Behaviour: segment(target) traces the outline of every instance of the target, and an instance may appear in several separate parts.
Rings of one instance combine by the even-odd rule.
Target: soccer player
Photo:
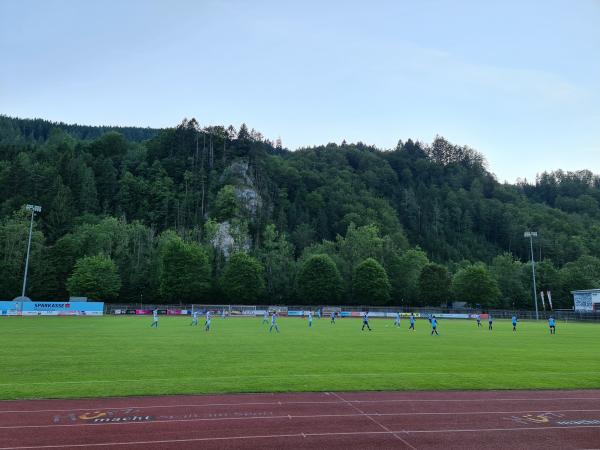
[[[277,316],[277,315],[276,311],[273,311],[271,318],[271,325],[269,329],[269,332],[271,332],[274,327],[278,334],[280,331],[276,322]]]
[[[481,327],[481,318],[480,314],[477,314],[476,316],[477,326],[478,328]]]
[[[414,313],[411,313],[411,315],[409,319],[410,323],[409,330],[411,330],[415,331],[415,320]]]
[[[159,328],[158,327],[158,311],[156,308],[153,312],[153,321],[151,325],[151,327]]]
[[[331,317],[330,324],[334,324],[335,325],[336,316],[336,312],[335,311],[331,313]]]
[[[193,312],[193,319],[191,324],[189,325],[196,326],[198,325],[198,316],[199,314],[197,310]]]
[[[549,319],[548,319],[550,331],[550,334],[555,334],[555,320],[552,315]]]
[[[369,331],[373,331],[372,330],[369,325],[368,321],[369,319],[369,315],[368,311],[366,311],[363,316],[363,320],[362,329],[360,330],[364,331],[365,326],[367,327]]]
[[[431,320],[431,325],[432,329],[431,334],[432,336],[435,332],[435,335],[439,335],[438,331],[437,330],[437,321],[434,315],[432,315]]]
[[[268,310],[265,310],[263,317],[262,325],[263,324],[268,324],[269,322],[268,317],[269,313]]]
[[[516,332],[517,322],[518,320],[515,314],[514,316],[513,314],[512,319],[513,332]]]
[[[321,309],[320,307],[317,311],[317,316],[320,320],[322,316],[322,314]]]
[[[222,319],[225,319],[226,316],[225,309],[223,309],[221,315]]]
[[[394,325],[396,327],[400,327],[401,316],[399,311],[398,313],[397,311]]]
[[[488,330],[490,330],[490,332],[493,328],[493,318],[491,314],[489,314],[488,317]]]
[[[311,327],[312,327],[312,319],[313,321],[312,313],[310,310],[308,313],[308,326]]]
[[[209,310],[207,310],[206,314],[206,318],[204,326],[204,330],[208,332],[209,330],[210,332],[211,320],[211,314]]]

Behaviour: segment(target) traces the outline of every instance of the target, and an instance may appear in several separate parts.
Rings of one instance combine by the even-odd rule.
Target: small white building
[[[571,291],[574,301],[574,310],[583,312],[600,311],[600,289],[590,289],[586,290],[581,290]]]

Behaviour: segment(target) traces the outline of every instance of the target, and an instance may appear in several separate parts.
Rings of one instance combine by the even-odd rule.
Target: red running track
[[[373,449],[600,449],[600,390],[580,391],[391,392],[258,394],[54,400],[0,401],[0,449],[79,449],[83,448],[114,449],[340,449],[352,448]]]

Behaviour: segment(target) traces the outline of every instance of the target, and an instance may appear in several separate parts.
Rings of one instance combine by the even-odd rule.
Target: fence
[[[212,305],[194,304],[176,305],[154,304],[105,304],[106,314],[117,314],[140,315],[152,314],[153,310],[157,309],[159,314],[172,315],[188,315],[198,311],[203,314],[208,310],[214,315],[221,315],[237,317],[249,317],[262,316],[265,312],[276,311],[283,316],[306,316],[310,310],[315,316],[319,310],[325,318],[336,312],[339,317],[360,317],[364,311],[369,311],[371,318],[393,318],[399,312],[405,316],[413,313],[417,317],[426,317],[431,314],[444,318],[458,318],[467,319],[483,313],[490,314],[497,319],[510,319],[514,314],[521,320],[535,320],[535,312],[528,310],[484,310],[423,307],[419,308],[400,308],[363,305],[359,306],[301,305],[288,306],[278,305],[228,305],[224,304]],[[571,310],[556,310],[552,311],[539,311],[539,320],[546,320],[551,316],[558,320],[593,322],[600,322],[600,312],[579,312]]]

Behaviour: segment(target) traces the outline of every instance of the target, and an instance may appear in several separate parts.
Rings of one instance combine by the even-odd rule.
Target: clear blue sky
[[[399,139],[413,138],[430,143],[437,134],[483,152],[500,181],[526,177],[530,180],[543,170],[587,168],[600,173],[600,0],[528,1],[256,1],[60,1],[0,0],[0,113],[69,122],[163,127],[176,125],[185,117],[196,117],[202,125],[247,123],[271,139],[280,137],[289,149],[331,142],[360,141],[391,149]]]

